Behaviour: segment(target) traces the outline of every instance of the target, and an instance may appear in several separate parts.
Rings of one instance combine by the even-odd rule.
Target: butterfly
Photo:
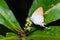
[[[45,27],[44,24],[45,26],[44,19],[43,9],[44,8],[40,7],[35,10],[30,18],[32,22],[36,25],[41,25],[39,26]]]

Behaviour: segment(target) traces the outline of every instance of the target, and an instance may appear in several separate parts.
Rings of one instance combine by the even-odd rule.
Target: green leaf
[[[0,39],[3,39],[5,37],[1,35],[0,34]]]
[[[0,39],[1,40],[19,40],[19,38],[15,33],[9,32],[7,34],[6,32],[6,37],[2,36],[1,34]]]
[[[11,30],[17,32],[15,31],[20,32],[21,28],[18,22],[12,12],[9,8],[4,8],[7,7],[7,4],[3,2],[4,1],[0,1],[4,3],[2,4],[1,2],[0,5],[1,3],[0,8],[0,24],[4,25],[5,26]],[[5,6],[2,5],[4,4]]]
[[[4,0],[0,0],[0,6],[3,6],[4,8],[9,9],[9,7],[8,7],[6,2]]]
[[[6,33],[6,37],[5,40],[19,40],[19,38],[15,33],[9,32],[10,33]]]
[[[60,26],[50,26],[47,28],[52,28],[50,29],[46,29],[42,30],[40,29],[32,33],[28,36],[26,37],[28,37],[27,40],[60,40]]]
[[[47,11],[46,11],[44,16],[45,20],[45,24],[46,22],[47,24],[57,20],[60,19],[60,3],[58,3],[58,4]]]
[[[31,7],[29,11],[28,17],[30,17],[33,13],[38,7],[43,7],[44,13],[46,11],[50,8],[51,8],[55,5],[60,2],[60,0],[34,0]]]

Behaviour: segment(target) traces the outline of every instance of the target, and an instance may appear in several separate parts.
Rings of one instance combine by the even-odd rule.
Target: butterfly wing
[[[44,24],[45,26],[44,21],[43,10],[43,9],[44,8],[40,7],[36,9],[30,18],[32,22],[36,25],[41,25],[39,26],[45,27]]]

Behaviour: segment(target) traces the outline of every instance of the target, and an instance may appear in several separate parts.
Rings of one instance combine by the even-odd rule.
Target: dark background
[[[19,22],[22,28],[23,26],[24,28],[24,24],[27,22],[25,20],[27,17],[29,9],[30,8],[33,1],[34,0],[5,0],[7,3],[9,7],[13,12],[15,16]]]
[[[24,26],[26,22],[27,21],[25,21],[28,15],[29,8],[30,8],[33,1],[34,0],[5,0],[9,7],[12,11],[14,14],[16,18],[20,24],[21,27],[25,27]],[[0,35],[2,35],[6,36],[6,32],[11,32],[11,30],[10,30],[4,26],[0,24]]]

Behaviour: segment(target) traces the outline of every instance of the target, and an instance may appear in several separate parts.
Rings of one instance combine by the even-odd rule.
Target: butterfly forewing
[[[44,24],[44,18],[43,13],[43,9],[44,8],[40,7],[35,10],[30,18],[32,22],[36,25],[41,25],[39,26],[45,27]]]

